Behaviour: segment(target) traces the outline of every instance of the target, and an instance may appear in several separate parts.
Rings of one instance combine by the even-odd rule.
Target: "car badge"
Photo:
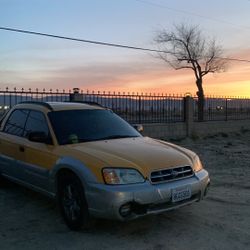
[[[178,176],[178,171],[173,170],[172,169],[171,174],[173,177],[174,178]]]

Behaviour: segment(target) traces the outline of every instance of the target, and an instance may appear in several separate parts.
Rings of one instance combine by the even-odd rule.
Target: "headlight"
[[[201,162],[198,156],[196,155],[193,160],[193,169],[196,173],[197,172],[203,169],[202,163]]]
[[[117,185],[122,184],[126,184],[141,183],[145,181],[143,176],[136,170],[135,169],[123,168],[104,168],[102,171],[104,180],[106,184]]]

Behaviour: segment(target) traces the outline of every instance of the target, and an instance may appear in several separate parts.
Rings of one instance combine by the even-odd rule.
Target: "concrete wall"
[[[164,138],[169,139],[175,139],[189,137],[194,137],[198,136],[201,137],[220,133],[224,133],[237,132],[245,130],[250,130],[250,120],[240,120],[218,121],[194,122],[194,106],[193,104],[194,100],[190,97],[185,97],[185,122],[176,123],[158,124],[144,124],[144,130],[143,135],[155,138],[164,139]]]
[[[239,131],[246,130],[244,129],[250,130],[250,120],[235,120],[233,121],[216,121],[202,122],[198,122],[194,123],[193,132],[194,135],[202,136],[220,133],[241,132]]]
[[[236,120],[234,121],[220,121],[198,122],[193,122],[191,127],[187,128],[187,123],[183,122],[178,123],[160,124],[144,124],[143,126],[144,128],[143,135],[155,138],[164,139],[173,139],[184,138],[189,136],[191,137],[198,136],[200,137],[222,133],[239,132],[246,129],[250,131],[250,120]]]
[[[142,134],[145,136],[149,136],[149,137],[161,139],[168,138],[183,138],[187,136],[186,129],[186,123],[182,122],[178,122],[180,123],[169,123],[165,124],[163,123],[143,124],[143,126],[144,130]]]

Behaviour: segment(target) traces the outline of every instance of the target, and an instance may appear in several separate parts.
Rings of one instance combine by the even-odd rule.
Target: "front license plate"
[[[176,188],[177,189],[172,189],[172,202],[177,202],[188,199],[191,197],[191,190],[189,186],[184,186],[186,187]]]

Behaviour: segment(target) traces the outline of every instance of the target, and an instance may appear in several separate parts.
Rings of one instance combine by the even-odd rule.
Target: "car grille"
[[[169,169],[165,169],[154,171],[151,174],[150,178],[152,183],[154,184],[158,184],[158,183],[171,181],[186,178],[194,175],[192,168],[189,166],[180,166],[182,167],[177,167]]]

